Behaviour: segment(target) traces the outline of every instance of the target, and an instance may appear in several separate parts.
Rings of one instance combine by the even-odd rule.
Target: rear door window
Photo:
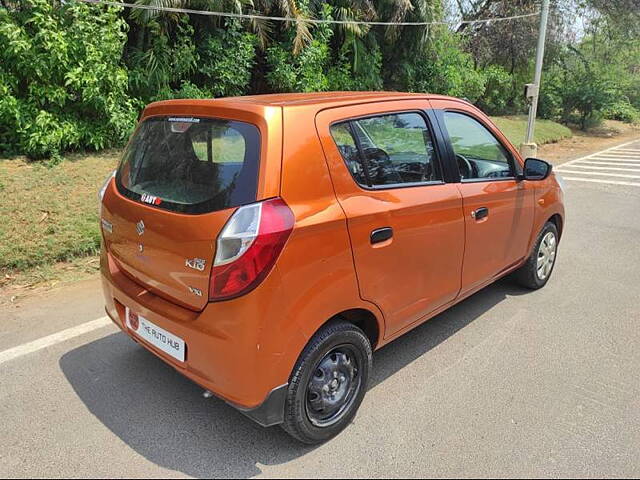
[[[422,184],[442,181],[442,177],[435,153],[434,141],[424,118],[418,113],[408,112],[363,118],[335,124],[330,127],[333,138],[356,182],[364,187],[389,188],[396,186],[408,186],[412,184]]]
[[[260,149],[260,135],[257,127],[243,122],[219,119],[167,117],[154,117],[143,122],[136,131],[125,152],[116,177],[116,182],[120,193],[132,199],[164,209],[185,213],[206,213],[255,202],[257,193]]]

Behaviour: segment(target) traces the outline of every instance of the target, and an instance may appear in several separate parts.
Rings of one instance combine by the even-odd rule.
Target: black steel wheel
[[[289,385],[285,407],[285,420],[282,426],[291,435],[303,443],[312,444],[324,442],[336,435],[348,425],[355,415],[365,394],[372,361],[372,352],[370,342],[364,333],[355,325],[342,321],[334,321],[321,328],[308,343],[301,355],[293,371]]]
[[[318,427],[327,427],[340,421],[355,399],[361,384],[361,377],[359,373],[358,356],[351,345],[340,345],[332,350],[323,357],[315,368],[313,374],[309,380],[307,387],[305,407],[307,415],[312,424]]]

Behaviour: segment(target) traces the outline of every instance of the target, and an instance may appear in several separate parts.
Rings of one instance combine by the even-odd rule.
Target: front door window
[[[497,179],[514,177],[511,156],[491,132],[478,121],[467,115],[460,113],[447,111],[444,115],[445,123],[455,155],[461,178],[467,180]]]

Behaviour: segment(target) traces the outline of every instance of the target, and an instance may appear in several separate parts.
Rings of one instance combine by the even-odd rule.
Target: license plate
[[[183,363],[185,356],[185,342],[179,337],[159,327],[140,315],[133,312],[127,307],[125,312],[127,325],[131,331],[141,338],[160,350]]]

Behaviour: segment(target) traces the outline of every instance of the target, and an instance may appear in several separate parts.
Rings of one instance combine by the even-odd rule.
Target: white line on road
[[[66,329],[25,344],[0,352],[0,365],[6,362],[54,345],[98,329],[112,324],[110,318],[106,316],[95,320],[87,322],[71,328]]]
[[[596,165],[605,166],[605,168],[615,167],[636,168],[640,168],[640,164],[636,164],[614,163],[607,163],[599,162],[585,161],[578,164],[573,164],[567,168],[572,168],[577,166],[586,165]],[[562,169],[559,166],[556,170]]]
[[[601,183],[605,184],[622,185],[633,186],[640,187],[640,183],[627,182],[610,180],[590,179],[586,178],[568,177],[563,176],[562,178],[565,180],[579,181],[584,182]]]
[[[573,174],[587,175],[604,176],[609,176],[625,178],[629,178],[633,179],[638,178],[640,179],[640,175],[632,175],[612,173],[599,172],[583,171],[574,171],[562,169],[563,170],[559,170],[560,173]]]
[[[595,157],[603,153],[610,152],[617,149],[622,149],[622,148],[635,143],[639,140],[632,140],[634,141],[627,142],[617,146],[611,147],[602,151],[598,152],[582,157],[560,164],[563,166],[568,166],[575,163]]]
[[[592,159],[603,160],[615,161],[632,162],[640,162],[640,157],[636,158],[623,157],[619,156],[598,156],[596,157],[592,157]]]
[[[618,164],[633,166],[640,164],[640,160],[636,160],[630,161],[632,160],[614,159],[609,159],[593,157],[592,159],[586,160],[581,161],[580,163],[584,163],[588,164],[590,163],[605,164],[609,164],[613,165]]]
[[[599,159],[604,160],[619,161],[632,162],[636,162],[640,161],[640,158],[634,158],[624,157],[616,155],[595,155],[590,158],[591,159]]]
[[[573,164],[568,168],[579,168],[595,170],[608,170],[628,172],[635,173],[640,173],[640,169],[628,168],[623,168],[608,166],[597,166],[585,165]],[[558,171],[562,171],[561,169]],[[637,166],[640,167],[640,165]]]
[[[612,156],[610,155],[619,156],[640,157],[640,153],[636,153],[628,152],[618,150],[615,150],[611,151],[606,151],[601,153],[601,155],[605,155]]]

